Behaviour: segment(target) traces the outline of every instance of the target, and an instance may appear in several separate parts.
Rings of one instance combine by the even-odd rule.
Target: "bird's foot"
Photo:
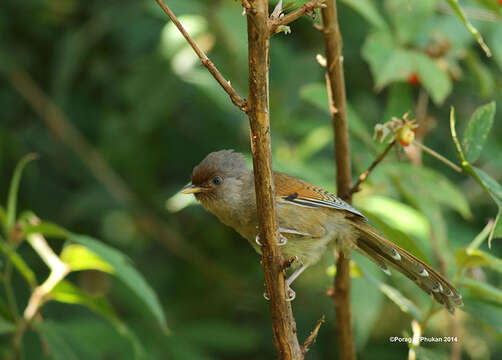
[[[279,241],[277,244],[278,246],[282,246],[286,245],[287,241],[287,238],[283,235],[280,232],[279,234]],[[255,238],[255,241],[260,247],[263,246],[261,242],[260,241],[260,234],[258,233]]]
[[[296,297],[296,293],[293,289],[292,290],[286,282],[286,292],[285,290],[286,296],[286,301],[291,302],[289,301],[293,301]],[[267,292],[266,290],[263,294],[264,297],[268,302],[270,299]]]

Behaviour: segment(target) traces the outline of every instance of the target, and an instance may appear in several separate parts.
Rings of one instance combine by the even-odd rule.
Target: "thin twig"
[[[313,0],[306,3],[300,7],[288,13],[281,17],[274,19],[269,19],[268,23],[270,35],[276,34],[275,33],[280,31],[280,27],[288,24],[298,19],[303,15],[312,11],[317,8],[322,8],[326,7],[325,0]]]
[[[329,0],[326,8],[321,9],[323,24],[323,32],[327,63],[327,85],[334,131],[336,167],[337,191],[339,196],[347,202],[351,203],[351,170],[348,126],[346,108],[346,98],[342,51],[342,39],[339,27],[336,4],[336,0]],[[350,259],[339,251],[336,264],[337,270],[335,277],[335,289],[334,298],[335,302],[337,338],[339,346],[340,358],[346,360],[356,360],[355,349],[352,327],[350,300]]]
[[[446,158],[430,148],[423,144],[419,142],[414,140],[412,143],[439,160],[447,165],[457,172],[461,173],[463,172],[462,168],[458,166]]]
[[[251,2],[252,8],[247,9],[249,72],[249,109],[248,113],[251,131],[251,146],[253,158],[256,199],[260,236],[262,243],[262,261],[267,293],[270,299],[269,305],[271,313],[274,343],[278,353],[278,358],[282,360],[299,360],[304,358],[296,335],[296,325],[293,315],[290,302],[286,302],[285,279],[285,274],[282,267],[284,261],[277,246],[279,238],[272,173],[269,98],[269,47],[270,43],[268,22],[268,0],[256,0]]]
[[[198,56],[203,64],[227,93],[234,104],[240,109],[246,113],[248,110],[247,102],[244,98],[240,97],[230,84],[230,82],[225,79],[204,52],[190,36],[183,26],[169,7],[161,0],[155,0],[168,16],[182,34]]]
[[[311,345],[315,343],[317,336],[321,326],[325,321],[325,317],[324,315],[317,321],[316,325],[311,333],[302,345],[301,348],[303,355],[304,355],[308,352]]]
[[[358,180],[350,190],[351,194],[352,194],[360,190],[359,188],[362,182],[364,182],[370,174],[375,167],[384,159],[387,154],[395,144],[395,140],[390,143],[389,143],[385,149],[373,162],[366,171],[359,176]]]

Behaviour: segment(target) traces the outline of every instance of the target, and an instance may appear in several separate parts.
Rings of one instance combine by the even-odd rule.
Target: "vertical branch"
[[[342,51],[342,41],[337,16],[336,0],[326,1],[326,7],[321,10],[323,25],[323,32],[327,62],[327,71],[326,75],[328,92],[330,101],[330,109],[333,122],[335,146],[337,191],[339,196],[347,202],[351,203],[351,171],[348,126],[346,111],[346,101]],[[340,359],[349,360],[355,359],[355,351],[351,320],[350,293],[349,258],[345,257],[343,253],[339,251],[337,262],[337,270],[335,278],[335,289],[334,296],[336,312],[336,328],[340,354]]]
[[[293,316],[290,303],[286,302],[285,291],[285,280],[281,255],[277,248],[278,234],[274,194],[274,185],[272,176],[270,126],[269,109],[269,43],[268,12],[268,0],[249,1],[250,7],[246,9],[248,30],[249,72],[249,83],[248,114],[250,123],[257,207],[260,229],[260,239],[263,245],[262,250],[262,260],[267,292],[270,299],[270,308],[273,326],[274,342],[278,352],[278,359],[302,359],[303,357],[296,334],[296,326]]]

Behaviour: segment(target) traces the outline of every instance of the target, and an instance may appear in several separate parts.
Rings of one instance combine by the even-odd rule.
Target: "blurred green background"
[[[75,232],[91,235],[127,254],[159,296],[170,332],[165,336],[143,303],[119,281],[95,270],[72,273],[69,279],[88,293],[107,297],[143,346],[148,359],[200,360],[219,359],[271,359],[275,352],[259,257],[240,236],[186,197],[175,195],[189,181],[192,168],[209,152],[232,147],[250,157],[248,119],[230,101],[154,1],[3,0],[0,9],[0,202],[4,205],[15,164],[28,152],[37,152],[41,157],[26,168],[19,194],[19,207]],[[353,175],[358,176],[386,146],[372,141],[373,126],[410,111],[421,126],[416,138],[448,158],[457,161],[449,126],[450,105],[456,108],[457,131],[461,136],[474,109],[493,100],[500,107],[480,158],[474,163],[498,181],[502,181],[502,8],[496,0],[461,1],[469,18],[483,35],[494,56],[488,57],[444,1],[372,0],[339,2],[350,126]],[[497,213],[497,206],[477,183],[415,148],[400,149],[387,157],[353,200],[391,240],[406,242],[438,268],[441,262],[451,280],[456,274],[491,286],[493,298],[481,304],[472,288],[472,302],[466,301],[466,311],[457,311],[455,328],[445,310],[432,316],[423,336],[458,336],[462,359],[502,359],[502,266],[497,261],[460,267],[456,250],[465,248]],[[271,41],[270,95],[274,167],[335,191],[332,131],[324,83],[324,70],[314,58],[323,51],[323,36],[311,26],[320,19],[305,16],[291,25],[292,34],[276,34]],[[426,316],[431,300],[403,276],[388,277],[357,254],[353,259],[366,276],[354,274],[352,298],[355,336],[360,360],[407,358],[407,343],[389,343],[389,336],[411,335],[410,320]],[[247,97],[247,49],[246,20],[238,0],[166,0],[169,5],[226,78],[243,97]],[[104,320],[85,307],[50,302],[41,310],[46,329],[69,347],[76,359],[133,359],[132,345]],[[332,283],[333,254],[328,254],[294,283],[297,296],[293,306],[301,342],[324,313],[327,320],[308,359],[337,359],[332,300],[325,293]],[[45,354],[35,331],[29,331],[24,338],[24,359],[58,358],[56,353]],[[23,243],[18,251],[42,281],[49,272],[31,248]],[[448,359],[450,344],[424,344],[420,359]],[[30,291],[15,272],[13,282],[20,310],[24,308]],[[490,251],[483,242],[482,251],[501,258],[501,242],[495,238]],[[0,335],[0,349],[5,355],[10,347],[9,333]],[[51,246],[59,252],[63,243],[50,239]]]

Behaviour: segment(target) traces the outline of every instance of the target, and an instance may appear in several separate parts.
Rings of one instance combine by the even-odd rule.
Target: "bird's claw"
[[[279,246],[283,246],[287,244],[287,238],[283,235],[280,232],[279,235],[279,242],[276,244]],[[255,241],[260,247],[263,246],[261,242],[260,241],[260,237],[259,233],[258,233],[255,238]]]
[[[296,294],[294,290],[292,289],[287,285],[288,286],[286,290],[286,301],[290,302],[294,300],[296,298]],[[267,292],[266,290],[263,294],[264,297],[268,302],[270,299]]]

